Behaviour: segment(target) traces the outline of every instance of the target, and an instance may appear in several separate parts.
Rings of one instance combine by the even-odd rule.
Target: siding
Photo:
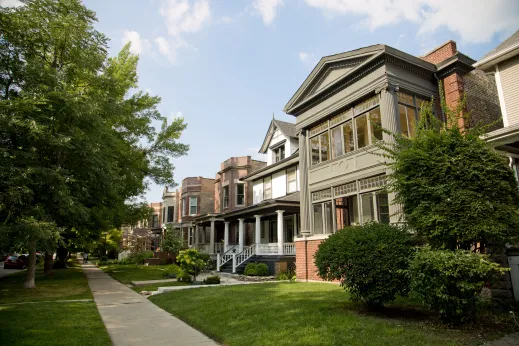
[[[499,65],[499,71],[505,104],[508,121],[509,126],[519,123],[519,56],[517,56]]]
[[[273,199],[281,197],[286,195],[286,173],[284,169],[283,171],[275,173],[272,176],[272,197]]]

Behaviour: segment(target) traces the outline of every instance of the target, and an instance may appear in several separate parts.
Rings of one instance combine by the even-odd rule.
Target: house
[[[502,126],[486,134],[485,139],[489,142],[508,159],[511,167],[514,171],[517,180],[519,176],[519,30],[476,62],[473,66],[495,77],[496,86],[491,90],[497,91],[503,122]],[[519,251],[517,247],[510,246],[506,251],[495,257],[502,265],[511,267],[510,272],[504,275],[493,290],[493,295],[508,297],[512,291],[515,300],[519,302]]]
[[[179,198],[180,192],[177,190],[173,191],[169,191],[168,187],[165,187],[163,192],[162,199],[162,225],[171,224],[176,224],[178,219],[178,210],[177,205]]]
[[[300,236],[296,237],[296,274],[298,279],[309,280],[319,280],[313,257],[320,243],[330,235],[346,226],[374,221],[385,223],[396,223],[400,221],[399,207],[392,203],[393,195],[384,191],[388,171],[376,141],[392,141],[392,136],[380,128],[409,136],[413,135],[422,103],[433,98],[438,101],[441,81],[447,105],[453,109],[462,95],[467,97],[469,106],[471,102],[484,106],[485,114],[474,114],[478,122],[498,120],[500,116],[497,97],[485,89],[493,81],[480,71],[476,71],[472,65],[476,61],[457,51],[456,42],[450,41],[422,57],[416,57],[386,45],[375,45],[339,54],[323,57],[288,102],[284,111],[296,118],[295,131],[299,134],[298,159],[300,207]],[[445,118],[437,104],[434,110],[439,118]],[[460,117],[458,121],[461,126],[473,126]]]
[[[237,249],[240,243],[247,245],[251,238],[252,230],[251,225],[244,225],[244,229],[240,231],[238,222],[231,222],[223,217],[227,214],[242,209],[252,204],[252,184],[246,183],[240,180],[240,178],[264,166],[265,162],[252,159],[249,155],[241,157],[232,157],[221,163],[220,168],[215,177],[213,190],[214,198],[214,207],[210,213],[204,214],[199,216],[194,220],[195,226],[195,233],[199,236],[195,241],[195,246],[200,252],[210,254],[215,260],[217,253],[222,254],[228,250]]]
[[[267,155],[267,163],[240,178],[240,182],[246,185],[251,193],[246,206],[233,210],[224,210],[218,217],[224,221],[224,243],[226,251],[217,255],[217,269],[232,272],[242,272],[247,263],[253,261],[260,261],[268,264],[272,274],[284,271],[295,262],[295,246],[293,241],[299,230],[299,197],[298,140],[294,124],[273,119],[270,125],[259,153]],[[234,246],[228,246],[227,235],[237,226],[238,232],[238,243]],[[225,192],[223,203],[225,203]]]

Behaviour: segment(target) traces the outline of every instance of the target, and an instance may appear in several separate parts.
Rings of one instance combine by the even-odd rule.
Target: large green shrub
[[[269,275],[269,271],[268,266],[264,263],[248,263],[244,271],[244,274],[250,276],[267,276]]]
[[[153,258],[153,252],[151,251],[142,251],[140,252],[136,252],[132,253],[124,260],[125,264],[144,264],[146,258]]]
[[[406,230],[392,225],[372,223],[361,226],[348,227],[332,235],[321,243],[315,255],[315,262],[320,277],[326,280],[340,280],[342,286],[350,292],[351,299],[355,301],[361,301],[371,308],[377,308],[395,299],[396,294],[406,295],[408,291],[408,279],[405,271],[408,265],[408,260],[413,251],[411,237]]]
[[[171,264],[165,268],[163,274],[162,274],[164,278],[176,278],[181,270],[180,267],[174,264]]]
[[[220,284],[221,281],[219,276],[210,276],[205,279],[204,279],[203,283],[207,285]]]
[[[459,324],[474,319],[477,312],[480,295],[483,287],[488,284],[496,275],[504,273],[506,269],[501,267],[484,255],[464,250],[431,250],[428,246],[419,250],[412,260],[410,266],[409,271],[411,282],[411,290],[419,296],[424,303],[429,304],[432,309],[438,312],[443,322],[449,324]]]
[[[519,192],[514,174],[508,163],[507,159],[495,150],[482,138],[480,129],[463,129],[458,126],[458,116],[463,108],[463,102],[459,102],[459,109],[451,110],[442,102],[449,124],[442,124],[433,116],[431,104],[422,104],[420,115],[421,120],[414,135],[410,138],[395,133],[395,145],[381,143],[389,157],[388,163],[392,171],[389,187],[396,194],[395,203],[401,204],[407,225],[427,239],[431,247],[439,249],[453,249],[462,248],[468,250],[475,246],[502,246],[506,243],[513,243],[519,239]]]
[[[193,277],[193,281],[196,281],[196,278],[205,267],[208,264],[203,260],[204,256],[195,249],[191,248],[186,250],[180,251],[177,257],[177,261],[182,269],[184,273],[191,275]]]

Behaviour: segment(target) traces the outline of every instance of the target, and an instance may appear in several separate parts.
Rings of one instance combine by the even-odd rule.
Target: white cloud
[[[380,27],[406,21],[418,24],[419,28],[418,35],[430,34],[443,27],[460,35],[462,40],[472,43],[488,42],[496,32],[511,32],[516,29],[519,24],[519,2],[515,0],[495,0],[491,1],[481,0],[365,0],[361,1],[355,0],[305,0],[309,6],[321,9],[330,14],[351,14],[363,17],[363,24],[374,30]]]
[[[253,2],[253,6],[256,12],[260,14],[262,18],[264,23],[268,25],[272,24],[275,18],[278,7],[283,6],[283,0],[256,0]]]
[[[124,46],[127,42],[131,42],[130,52],[134,54],[140,54],[145,51],[149,49],[151,46],[149,40],[141,38],[139,33],[135,31],[133,31],[125,30],[122,40]]]
[[[232,23],[233,22],[233,18],[229,16],[224,16],[220,18],[221,22],[225,23],[226,24]]]
[[[0,0],[0,6],[3,7],[18,7],[23,5],[20,1],[16,0]]]
[[[175,48],[170,45],[167,39],[161,36],[155,38],[154,41],[157,46],[159,53],[160,53],[166,57],[171,63],[174,63],[176,59],[176,52]]]
[[[307,62],[309,58],[309,54],[305,52],[300,52],[299,55],[299,59],[304,63],[306,63]]]
[[[210,8],[208,0],[198,0],[192,5],[186,0],[165,0],[160,10],[160,14],[165,18],[169,35],[177,36],[183,33],[192,33],[199,32],[208,22],[210,18]]]

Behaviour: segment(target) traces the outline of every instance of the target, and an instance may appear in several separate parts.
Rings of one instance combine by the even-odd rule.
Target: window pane
[[[370,111],[369,115],[371,130],[371,135],[377,140],[382,140],[383,133],[382,128],[382,126],[380,108],[378,107]]]
[[[197,198],[195,197],[190,197],[190,214],[192,215],[196,215],[197,213]]]
[[[237,184],[237,205],[244,205],[244,184]]]
[[[356,118],[357,142],[357,144],[359,149],[368,145],[369,143],[369,139],[367,121],[367,115],[365,114]]]
[[[413,137],[415,133],[416,121],[416,113],[414,108],[408,107],[407,110],[408,121],[409,127],[409,132],[411,137]]]
[[[327,161],[329,158],[329,136],[327,132],[325,132],[319,136],[321,140],[320,139],[321,145],[321,162]]]
[[[399,113],[400,119],[401,133],[405,136],[410,136],[409,129],[409,125],[407,119],[407,107],[403,105],[399,105]]]
[[[296,168],[292,168],[292,169],[287,170],[287,191],[288,193],[295,192],[297,189],[297,181]]]
[[[364,224],[375,220],[374,214],[373,201],[373,197],[371,193],[367,194],[365,194],[361,195],[362,218],[362,223]]]
[[[319,157],[319,136],[317,136],[312,138],[311,139],[312,160],[312,165],[316,164],[320,162]]]
[[[332,206],[332,201],[323,203],[324,207],[324,219],[325,223],[324,228],[324,233],[332,233],[333,231],[333,225]]]
[[[322,234],[323,232],[323,226],[322,222],[323,222],[322,208],[322,204],[314,204],[313,207],[313,212],[314,234]]]
[[[348,204],[348,216],[350,225],[359,224],[360,224],[358,208],[358,202],[357,195],[353,196],[351,196],[347,198]]]
[[[339,156],[343,154],[342,136],[341,131],[341,127],[339,126],[337,127],[336,127],[331,130],[332,142],[332,158],[338,157]]]
[[[354,150],[354,137],[353,132],[352,121],[349,121],[342,125],[343,129],[344,137],[344,143],[345,151],[346,153]]]
[[[389,206],[388,195],[385,193],[381,193],[377,195],[377,206],[378,218],[380,223],[389,223],[390,221]]]
[[[229,197],[229,186],[224,186],[223,189],[223,207],[226,208],[228,207]]]

